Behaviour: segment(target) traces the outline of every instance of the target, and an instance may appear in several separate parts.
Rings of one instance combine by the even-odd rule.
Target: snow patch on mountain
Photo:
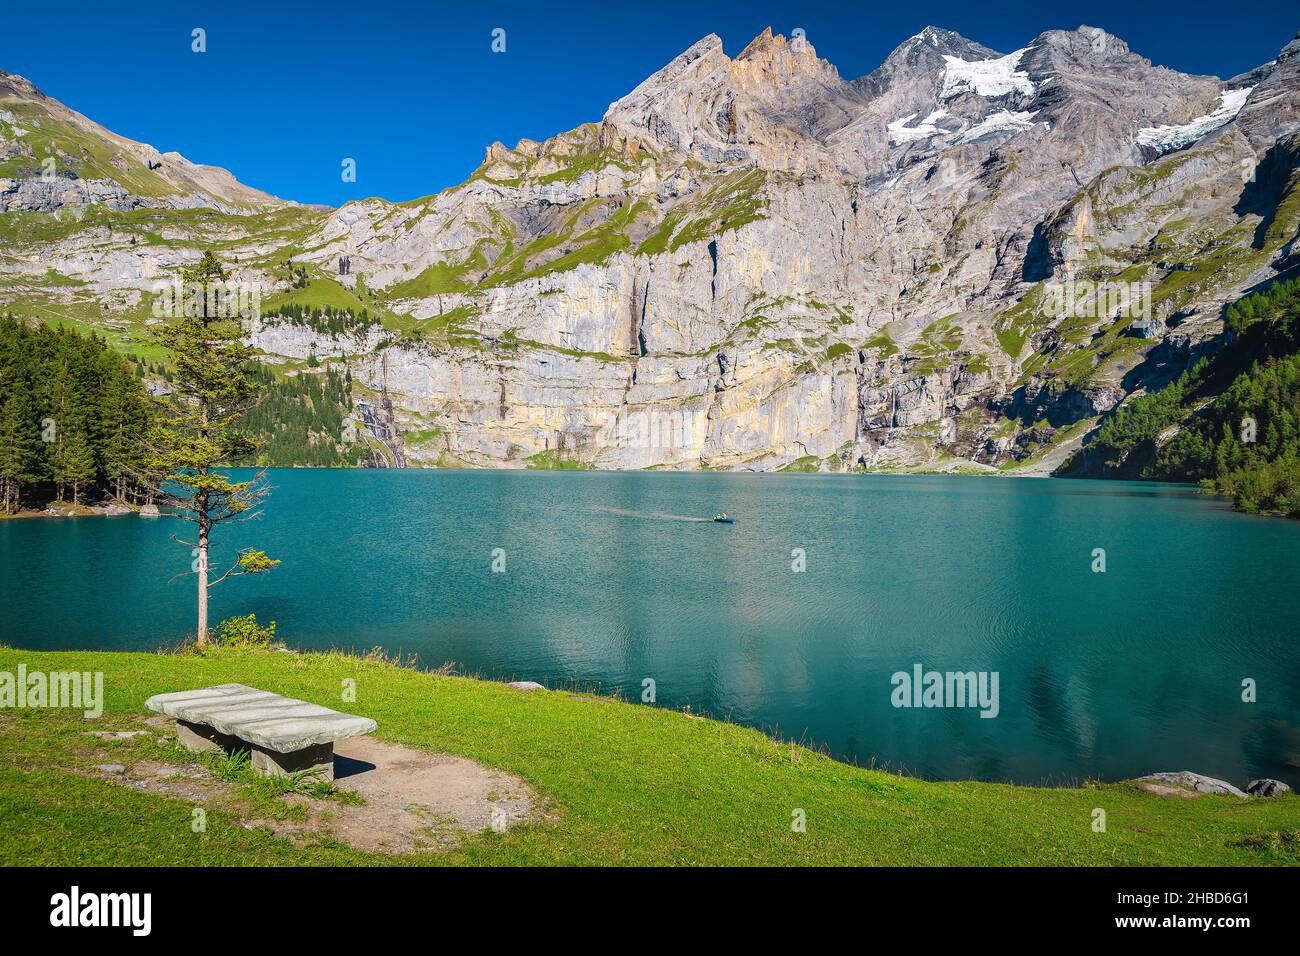
[[[1023,48],[1003,57],[978,61],[967,61],[952,55],[944,54],[945,65],[940,99],[945,99],[969,92],[986,97],[998,97],[1017,92],[1030,96],[1036,90],[1027,72],[1017,70],[1020,60],[1029,48]]]
[[[1234,119],[1244,105],[1254,87],[1245,87],[1240,89],[1221,92],[1219,107],[1211,113],[1195,118],[1186,124],[1174,125],[1165,125],[1140,129],[1137,135],[1137,143],[1153,148],[1163,153],[1183,148],[1195,142]]]
[[[886,124],[891,144],[897,145],[926,139],[946,133],[936,125],[937,121],[948,115],[947,110],[939,109],[930,114],[913,126],[907,125],[920,114],[912,113]]]
[[[989,115],[961,135],[957,140],[958,144],[967,144],[988,135],[999,132],[1015,132],[1027,130],[1034,126],[1033,118],[1039,111],[1014,112],[1003,109]]]

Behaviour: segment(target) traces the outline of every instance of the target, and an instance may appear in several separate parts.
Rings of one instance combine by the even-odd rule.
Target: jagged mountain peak
[[[921,49],[929,49],[941,55],[947,54],[979,59],[997,57],[997,52],[952,30],[928,24],[923,30],[904,41],[887,58],[906,55],[910,51]]]
[[[1000,54],[996,51],[950,30],[927,25],[922,31],[899,44],[874,71],[854,81],[854,86],[868,97],[878,97],[895,85],[919,78],[931,78],[944,68],[948,58],[953,57],[970,62],[980,61],[997,58]]]
[[[767,28],[734,59],[727,57],[716,34],[711,34],[691,46],[625,96],[610,105],[603,123],[628,139],[654,144],[658,149],[720,165],[757,165],[796,170],[830,164],[817,145],[830,133],[846,124],[860,106],[861,96],[803,37],[788,39]]]
[[[1046,45],[1065,51],[1078,58],[1093,61],[1112,59],[1121,59],[1131,55],[1132,51],[1124,40],[1100,28],[1083,25],[1072,30],[1056,29],[1045,31],[1037,36],[1028,46]]]
[[[918,33],[909,38],[910,41],[917,41],[926,42],[937,46],[941,42],[945,35],[952,32],[943,28],[932,25],[927,25]]]
[[[689,61],[714,50],[721,50],[723,45],[721,37],[716,33],[710,32],[685,50],[674,60],[684,58]]]
[[[1188,123],[1217,109],[1222,85],[1218,78],[1195,76],[1152,64],[1149,59],[1133,51],[1124,40],[1097,27],[1083,25],[1071,30],[1056,29],[1042,32],[1028,44],[1019,63],[1035,87],[1034,107],[1040,110],[1042,119],[1053,119],[1063,134],[1076,139],[1085,126],[1106,134],[1099,140],[1108,148],[1119,141],[1130,142],[1142,130]]]
[[[661,98],[677,88],[692,85],[715,85],[724,72],[729,61],[723,51],[721,38],[716,33],[710,33],[693,44],[608,107],[606,117],[622,110],[635,103]]]
[[[812,44],[803,36],[786,37],[772,33],[770,26],[753,40],[728,66],[727,86],[746,95],[754,107],[779,124],[818,140],[846,123],[856,111],[860,95],[850,84],[843,80],[835,66],[818,56]]]
[[[703,60],[709,65],[713,65],[720,61],[727,62],[727,53],[723,53],[723,38],[717,34],[710,34],[701,37],[670,60],[658,72],[652,73],[640,85],[656,82],[663,83],[679,78],[691,68]]]
[[[813,45],[805,36],[799,35],[788,38],[780,34],[774,34],[769,26],[746,46],[744,50],[732,61],[732,69],[747,68],[764,74],[774,80],[794,81],[810,77],[823,81],[839,81],[839,71],[828,61],[819,58]]]
[[[611,106],[611,111],[622,104],[656,94],[666,94],[687,86],[711,85],[718,86],[727,85],[750,91],[765,90],[774,97],[790,87],[807,82],[834,84],[842,82],[835,67],[818,57],[812,44],[804,37],[787,38],[767,27],[733,59],[725,55],[721,38],[713,32],[697,41]]]
[[[786,45],[784,36],[773,35],[772,27],[768,26],[750,42],[738,56],[737,59],[745,59],[763,55],[772,48]]]
[[[1162,70],[1172,75],[1185,76],[1177,71],[1154,66],[1149,59],[1133,51],[1124,40],[1100,28],[1082,25],[1072,30],[1055,29],[1042,32],[1027,44],[1021,66],[1031,73],[1103,76],[1130,83],[1136,83],[1151,70]]]
[[[780,34],[775,34],[769,26],[750,42],[732,62],[732,73],[746,71],[776,82],[795,82],[810,77],[823,81],[839,80],[839,74],[835,67],[827,61],[819,59],[812,44],[803,36],[788,38]]]

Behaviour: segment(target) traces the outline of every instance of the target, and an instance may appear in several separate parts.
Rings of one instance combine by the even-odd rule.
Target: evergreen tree
[[[25,389],[9,391],[6,387],[8,393],[0,410],[0,496],[5,514],[12,514],[19,507],[24,487],[33,483],[42,476],[43,450],[34,402],[29,391]]]
[[[1098,429],[1086,452],[1110,471],[1138,461],[1137,476],[1162,480],[1200,480],[1208,490],[1233,497],[1236,508],[1249,512],[1264,511],[1300,517],[1300,280],[1286,280],[1244,298],[1228,309],[1225,322],[1233,337],[1229,344],[1210,359],[1201,361],[1164,389],[1126,402]]]
[[[0,319],[0,500],[6,510],[15,510],[24,494],[35,494],[40,483],[54,481],[73,488],[73,497],[79,500],[90,494],[103,492],[109,480],[108,463],[129,456],[131,441],[137,458],[151,413],[146,393],[129,365],[99,338],[39,325],[28,325],[9,316]],[[111,428],[115,413],[133,422],[133,434]],[[124,476],[121,491],[138,491],[138,479]]]
[[[145,445],[150,419],[149,411],[138,388],[131,381],[120,378],[109,383],[102,406],[103,422],[101,450],[103,471],[114,496],[121,501],[125,501],[136,480],[146,477]]]
[[[262,472],[248,481],[233,481],[219,470],[222,465],[253,455],[257,446],[239,426],[255,399],[255,379],[251,368],[252,350],[243,344],[243,330],[237,316],[214,314],[214,297],[204,294],[160,332],[159,339],[172,352],[176,401],[155,432],[156,451],[152,461],[170,486],[181,490],[165,494],[180,516],[196,525],[197,539],[194,544],[198,577],[197,641],[200,646],[209,643],[208,589],[235,575],[264,573],[279,563],[257,549],[242,549],[232,567],[215,580],[210,579],[208,562],[211,534],[219,524],[252,518],[268,492]],[[209,250],[193,268],[183,271],[184,288],[204,293],[228,280],[228,274]],[[166,486],[158,485],[160,496]]]
[[[93,480],[96,474],[94,451],[85,431],[80,426],[62,430],[56,443],[53,461],[53,476],[60,489],[60,498],[64,489],[70,486],[72,490],[72,504],[80,505],[82,487]]]

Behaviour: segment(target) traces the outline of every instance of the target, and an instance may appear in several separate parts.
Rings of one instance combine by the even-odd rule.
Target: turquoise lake
[[[219,532],[215,569],[241,544],[260,547],[284,563],[267,577],[230,580],[213,590],[213,619],[251,611],[278,622],[281,639],[300,648],[383,648],[417,656],[424,668],[454,660],[462,672],[610,692],[640,702],[645,678],[654,680],[658,705],[732,720],[823,747],[837,757],[929,777],[1060,783],[1187,769],[1244,782],[1270,775],[1300,786],[1300,523],[1239,515],[1185,486],[1036,479],[835,475],[275,470],[264,516]],[[186,522],[132,517],[0,522],[0,641],[19,648],[152,650],[193,632],[194,586]],[[891,674],[925,670],[999,673],[999,714],[987,720],[974,708],[893,707]],[[696,520],[725,510],[738,520],[731,526]],[[1257,701],[1241,700],[1245,678],[1256,681]],[[1106,572],[1092,571],[1097,548],[1105,549]],[[493,572],[494,548],[504,551],[505,573]],[[791,569],[802,549],[806,571]]]

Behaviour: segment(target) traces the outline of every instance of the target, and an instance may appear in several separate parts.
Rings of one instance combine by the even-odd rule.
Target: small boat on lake
[[[717,523],[734,523],[734,518],[730,517],[725,513],[714,515],[713,521]]]

